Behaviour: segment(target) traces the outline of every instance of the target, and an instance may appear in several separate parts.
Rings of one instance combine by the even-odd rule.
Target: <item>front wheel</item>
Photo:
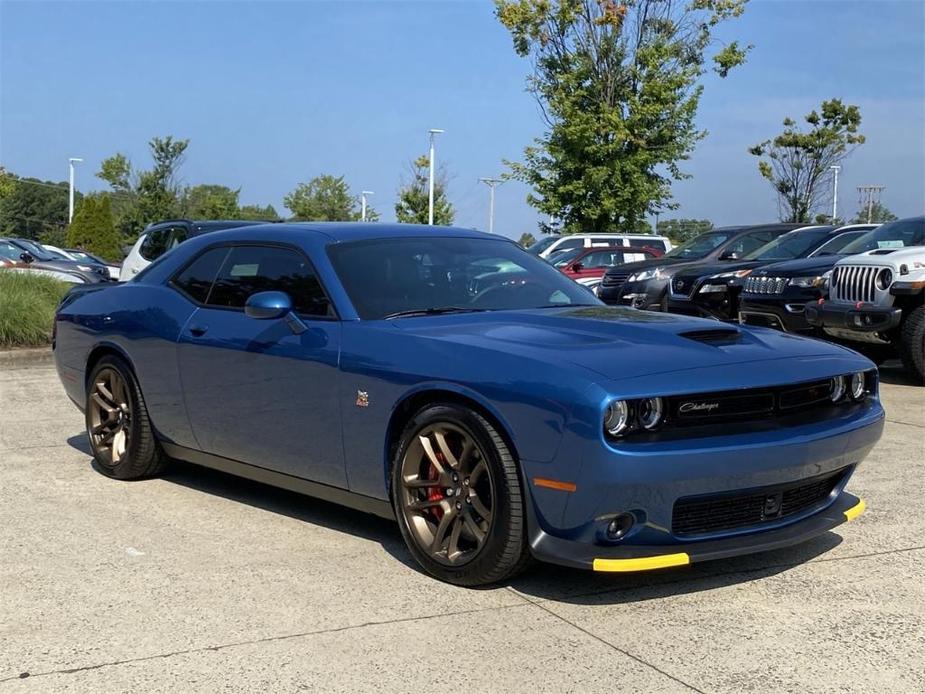
[[[394,508],[403,537],[412,555],[427,572],[442,580],[459,585],[472,586],[489,584],[511,577],[522,570],[530,560],[526,539],[523,499],[516,465],[509,449],[492,425],[476,412],[453,404],[442,404],[425,407],[415,415],[405,429],[392,466],[391,493]]]
[[[919,306],[904,317],[900,338],[900,355],[904,366],[909,373],[921,383],[925,383],[925,306]]]

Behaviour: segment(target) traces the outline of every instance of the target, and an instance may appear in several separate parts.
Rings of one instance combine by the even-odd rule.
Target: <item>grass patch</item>
[[[31,273],[0,270],[0,348],[43,346],[50,343],[55,310],[61,298],[69,289],[71,285],[46,276]]]

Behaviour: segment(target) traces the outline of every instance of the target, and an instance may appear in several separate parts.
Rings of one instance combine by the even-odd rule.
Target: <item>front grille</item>
[[[777,485],[730,493],[682,498],[675,501],[672,522],[672,533],[677,536],[692,536],[747,528],[775,522],[822,506],[842,481],[847,472],[846,468],[832,473],[783,485]]]
[[[670,397],[668,401],[668,417],[666,424],[670,422],[680,426],[711,424],[749,419],[768,420],[787,415],[799,409],[830,410],[839,407],[829,399],[830,380],[826,379],[775,388],[752,389]]]
[[[789,279],[784,277],[748,277],[745,283],[744,292],[754,294],[758,294],[777,295],[782,294],[788,283]]]
[[[858,265],[837,265],[833,270],[830,285],[830,298],[835,301],[854,302],[876,302],[877,292],[875,281],[878,274],[886,268],[878,266]]]
[[[629,275],[628,273],[621,273],[607,272],[602,279],[602,286],[610,288],[617,288],[622,287]]]

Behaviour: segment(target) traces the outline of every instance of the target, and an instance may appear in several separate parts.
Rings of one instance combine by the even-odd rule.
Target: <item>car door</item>
[[[171,281],[199,305],[180,333],[178,358],[188,416],[195,437],[202,451],[299,477],[346,488],[338,398],[341,327],[308,259],[301,250],[286,246],[255,244],[240,244],[208,248]],[[264,291],[285,291],[308,330],[297,334],[286,319],[257,320],[244,315],[244,304],[250,295]]]

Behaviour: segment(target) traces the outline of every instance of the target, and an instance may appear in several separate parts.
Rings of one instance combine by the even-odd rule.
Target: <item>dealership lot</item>
[[[857,520],[798,548],[653,574],[602,576],[544,565],[500,588],[469,590],[442,584],[421,574],[405,549],[396,527],[373,517],[192,466],[177,466],[163,479],[129,483],[111,481],[92,470],[80,413],[66,400],[48,356],[0,357],[0,691],[312,691],[426,691],[450,685],[462,691],[656,691],[660,692],[827,691],[925,692],[925,515],[920,513],[925,461],[925,389],[909,385],[896,363],[884,367],[882,391],[888,419],[884,437],[848,487],[867,501],[869,510]]]

